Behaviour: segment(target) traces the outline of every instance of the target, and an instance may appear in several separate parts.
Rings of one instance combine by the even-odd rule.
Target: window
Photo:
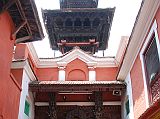
[[[77,27],[81,27],[82,24],[80,18],[76,18],[75,23],[74,21],[74,26]]]
[[[126,115],[128,115],[130,112],[129,104],[129,100],[128,98],[125,104]]]
[[[72,23],[73,24],[70,18],[68,18],[65,22],[65,26],[68,27],[72,27]]]
[[[151,87],[157,82],[155,79],[157,73],[159,72],[160,68],[160,45],[158,36],[157,27],[158,29],[157,24],[156,20],[155,20],[152,26],[144,43],[140,53],[140,57],[142,66],[142,72],[144,84],[145,98],[146,102],[146,106],[149,107],[150,103],[152,103],[154,97],[154,93],[156,93],[158,92],[151,90],[155,87]]]
[[[29,115],[30,109],[30,105],[28,101],[26,99],[25,103],[25,107],[24,112],[28,117]]]
[[[145,52],[144,53],[144,61],[145,61],[147,80],[148,78],[150,83],[152,80],[153,80],[159,69],[160,65],[158,53],[158,49],[157,47],[155,35],[153,35],[153,38],[152,36],[151,41],[148,46]]]

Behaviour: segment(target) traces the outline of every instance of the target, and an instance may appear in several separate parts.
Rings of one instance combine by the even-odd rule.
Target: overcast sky
[[[116,7],[115,13],[114,16],[110,33],[108,48],[105,52],[105,56],[114,56],[116,55],[120,40],[121,40],[121,36],[130,36],[135,20],[141,4],[141,0],[99,0],[98,8]],[[48,36],[45,30],[45,28],[44,30],[45,34],[45,39],[41,40],[43,41],[38,41],[34,42],[34,45],[38,55],[41,59],[43,57],[47,58],[54,57],[54,51],[51,50],[49,43]],[[43,22],[42,18],[41,8],[42,9],[59,9],[59,0],[35,0],[38,8],[40,19],[41,17],[41,23],[42,21]],[[102,52],[99,52],[98,55],[101,56],[102,56]],[[43,29],[45,24],[42,23]],[[58,52],[58,54],[57,57],[59,54]]]

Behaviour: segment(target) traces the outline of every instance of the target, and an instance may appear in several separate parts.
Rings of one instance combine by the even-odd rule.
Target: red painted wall
[[[84,62],[77,58],[78,59],[73,60],[72,62],[68,63],[65,70],[66,72],[66,80],[89,80],[88,75],[89,71],[88,70],[88,66]]]
[[[132,87],[135,87],[133,88],[132,89],[133,97],[134,113],[135,119],[139,119],[137,118],[143,113],[146,108],[145,96],[144,89],[144,85],[142,73],[142,69],[141,64],[140,57],[137,57],[136,61],[135,62],[131,71],[130,77],[131,76]]]
[[[44,80],[53,81],[51,80],[56,81],[58,80],[58,68],[38,68],[36,73],[37,75],[38,80]]]
[[[14,59],[18,59],[16,60],[21,59],[27,59],[28,55],[28,51],[27,46],[26,44],[17,44],[16,47],[14,57]]]
[[[142,73],[142,67],[140,59],[140,55],[138,53],[138,57],[137,57],[135,62],[131,70],[131,77],[132,87],[133,87],[135,88],[132,88],[133,96],[134,113],[134,117],[135,115],[134,119],[138,119],[138,118],[146,109],[145,95],[144,90],[144,83]],[[154,20],[153,21],[154,23],[155,18],[156,19],[158,27],[157,29],[158,31],[159,41],[160,39],[160,7],[157,12]],[[149,31],[145,31],[148,32],[149,34]]]
[[[96,68],[96,78],[98,81],[102,80],[100,81],[109,81],[116,80],[116,77],[118,68],[116,67],[111,67],[109,68]]]
[[[11,69],[11,72],[15,78],[15,79],[18,83],[21,87],[22,85],[22,79],[23,73],[23,69]]]
[[[5,119],[17,119],[19,106],[20,91],[18,87],[15,84],[10,76],[10,70],[12,59],[13,52],[13,48],[15,40],[11,37],[12,34],[14,29],[12,20],[7,12],[4,12],[0,14],[0,51],[0,77],[1,75],[0,82],[0,118]]]

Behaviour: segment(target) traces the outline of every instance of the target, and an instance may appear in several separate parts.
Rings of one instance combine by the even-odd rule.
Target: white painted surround
[[[131,74],[128,74],[126,79],[125,80],[126,84],[127,82],[127,87],[125,95],[123,99],[122,106],[122,110],[123,114],[122,115],[122,119],[134,119],[133,104],[132,88],[131,80],[130,75]],[[128,98],[129,102],[130,113],[127,115],[126,116],[125,104]]]
[[[156,20],[155,20],[151,28],[149,33],[143,46],[140,52],[140,58],[142,66],[142,73],[143,75],[144,89],[145,94],[146,108],[150,107],[149,106],[148,92],[146,78],[145,69],[144,66],[145,68],[144,58],[143,53],[144,55],[145,49],[146,49],[151,38],[154,33],[155,35],[156,41],[159,57],[160,60],[160,45],[158,35],[157,28],[157,24]]]
[[[33,97],[32,93],[29,93],[28,90],[28,84],[30,81],[30,79],[25,70],[23,70],[22,86],[22,89],[20,99],[20,103],[19,110],[18,119],[34,119],[34,104]],[[25,100],[27,100],[29,102],[30,106],[29,118],[27,117],[29,116],[25,115],[24,111],[25,105]]]

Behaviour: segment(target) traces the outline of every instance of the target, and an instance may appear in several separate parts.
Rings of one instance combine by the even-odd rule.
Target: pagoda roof
[[[48,34],[49,35],[50,45],[53,50],[59,50],[63,53],[70,51],[74,46],[78,46],[85,51],[91,51],[93,54],[99,50],[105,50],[108,46],[108,41],[114,13],[115,9],[115,8],[98,9],[96,8],[87,8],[83,9],[78,8],[74,9],[70,9],[50,10],[43,10],[43,17]],[[68,20],[72,24],[70,25],[67,24]],[[75,26],[77,21],[80,26]],[[62,47],[64,51],[61,50]],[[85,25],[85,23],[89,23]]]
[[[29,85],[29,89],[34,92],[42,92],[59,91],[101,91],[99,90],[104,91],[106,91],[111,89],[114,90],[112,89],[121,90],[125,90],[126,86],[127,85],[123,82],[117,81],[31,81]]]
[[[16,37],[16,43],[21,43],[30,42],[34,41],[41,40],[44,38],[44,34],[41,25],[40,20],[38,14],[37,7],[36,9],[35,1],[33,0],[4,0],[6,1],[2,3],[4,4],[1,4],[2,7],[1,12],[7,10],[12,18],[13,21],[16,28],[12,35],[14,37]]]

